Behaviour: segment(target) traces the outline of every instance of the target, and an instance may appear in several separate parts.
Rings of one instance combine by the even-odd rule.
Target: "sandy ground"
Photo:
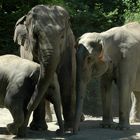
[[[48,131],[39,132],[37,131],[32,131],[29,129],[28,128],[27,134],[27,138],[24,140],[30,140],[34,139],[39,140],[140,140],[140,123],[131,124],[132,128],[131,130],[125,130],[123,131],[111,129],[104,129],[99,127],[100,121],[101,123],[101,118],[97,118],[88,116],[87,115],[85,121],[81,123],[79,133],[76,135],[71,135],[70,133],[66,134],[62,137],[57,137],[55,133],[55,130],[58,129],[58,126],[57,126],[55,121],[50,123],[48,123]],[[12,118],[8,110],[6,109],[0,109],[0,140],[9,139],[18,139],[13,135],[9,135],[6,130],[6,125],[11,122],[12,122]],[[118,119],[114,119],[114,121],[118,122]]]

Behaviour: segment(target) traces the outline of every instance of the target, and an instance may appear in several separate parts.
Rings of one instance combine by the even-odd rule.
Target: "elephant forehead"
[[[79,41],[79,46],[81,44],[87,49],[90,54],[92,53],[93,48],[91,48],[91,45],[90,47],[89,42]]]
[[[64,24],[65,20],[67,20],[69,16],[68,15],[64,9],[62,12],[62,8],[55,6],[51,6],[51,7],[43,5],[40,5],[36,6],[28,13],[34,16],[33,17],[34,19],[39,21],[43,24],[45,25],[50,23],[54,25],[57,23],[57,24],[62,25]]]
[[[90,53],[92,53],[94,46],[97,45],[99,36],[99,33],[87,33],[83,35],[82,35],[79,40],[78,44],[82,44],[88,51]]]
[[[38,6],[33,7],[31,11],[36,13],[45,14],[55,13],[57,15],[69,16],[68,13],[63,7],[54,5],[54,6],[40,5],[36,5]]]
[[[87,33],[83,34],[80,38],[80,40],[87,41],[87,42],[93,40],[91,41],[95,41],[95,43],[98,39],[100,35],[100,33],[94,32],[90,33],[92,32]]]
[[[57,13],[56,15],[56,11],[52,11],[52,10],[48,12],[44,12],[42,9],[38,10],[38,13],[31,13],[32,17],[28,16],[27,23],[26,21],[27,25],[30,23],[30,20],[34,21],[37,24],[32,25],[35,27],[36,31],[39,31],[45,33],[44,35],[49,37],[53,37],[53,38],[57,36],[61,36],[61,34],[63,34],[67,28],[68,27],[70,27],[66,24],[68,24],[67,19],[59,14]]]
[[[64,29],[64,26],[61,26],[56,23],[57,24],[48,23],[50,24],[48,24],[44,26],[44,30],[46,31],[46,34],[53,34],[53,36],[58,35],[59,32],[59,34],[63,33]]]

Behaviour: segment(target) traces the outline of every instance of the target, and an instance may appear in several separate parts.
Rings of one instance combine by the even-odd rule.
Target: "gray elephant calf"
[[[27,110],[27,106],[30,99],[31,98],[38,80],[40,72],[40,65],[36,63],[19,57],[14,55],[2,55],[4,56],[0,56],[0,107],[5,107],[9,110],[12,115],[13,119],[13,123],[7,125],[8,131],[11,133],[16,134],[21,137],[25,135],[27,122],[26,117],[28,111]],[[60,127],[60,129],[63,129],[63,125],[61,116],[60,101],[60,97],[59,86],[56,75],[54,75],[53,83],[51,83],[49,90],[48,88],[48,93],[47,97],[49,100],[53,102],[56,113]]]
[[[113,81],[117,86],[119,94],[119,123],[116,128],[123,129],[128,129],[129,127],[130,100],[132,90],[136,95],[140,94],[140,24],[136,22],[133,22],[120,27],[115,27],[111,29],[101,33],[86,33],[79,38],[78,46],[77,51],[77,93],[78,97],[77,102],[76,116],[75,127],[75,133],[78,129],[78,123],[80,119],[79,115],[82,111],[83,99],[87,83],[93,75],[94,77],[101,76],[101,89],[103,109],[103,118],[102,127],[109,127],[113,124],[112,107],[111,109],[112,102],[111,100],[112,96],[110,91],[112,86]]]

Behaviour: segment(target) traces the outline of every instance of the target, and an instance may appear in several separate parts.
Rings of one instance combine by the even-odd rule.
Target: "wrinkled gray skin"
[[[24,125],[24,121],[26,120],[27,111],[27,107],[28,103],[29,102],[31,97],[34,92],[35,86],[37,83],[39,77],[40,69],[39,65],[38,64],[28,60],[26,60],[14,55],[2,55],[4,56],[0,56],[0,107],[6,107],[10,112],[13,118],[13,123],[7,125],[8,131],[11,133],[16,134],[19,136],[24,136],[26,132],[26,125]]]
[[[46,126],[45,120],[53,121],[52,120],[52,116],[50,106],[49,99],[45,100],[42,100],[43,103],[42,103],[37,107],[33,113],[33,120],[30,126],[31,126],[31,129],[36,130],[40,130],[44,129],[43,130],[47,129],[47,124]],[[25,17],[24,15],[23,17],[22,17],[17,21],[14,34],[14,41],[17,42],[20,46],[20,56],[25,59],[27,59],[33,61],[33,56],[31,51],[29,47],[23,46],[28,42],[27,35],[27,31],[26,27],[24,23],[22,24],[21,24]],[[59,94],[61,93],[56,93],[56,95]],[[45,95],[47,96],[47,92]],[[35,124],[37,123],[37,127]],[[56,83],[55,80],[54,83]],[[51,88],[51,87],[52,86],[48,87]],[[57,80],[56,77],[55,79]],[[45,109],[44,107],[45,104]],[[37,122],[35,122],[36,120]]]
[[[31,9],[23,20],[21,20],[21,24],[25,24],[25,26],[27,30],[27,35],[26,37],[27,41],[22,45],[30,51],[32,52],[33,56],[33,60],[39,63],[41,67],[41,71],[37,86],[36,85],[35,91],[28,105],[28,117],[32,111],[36,108],[42,99],[46,92],[50,84],[52,78],[55,72],[57,73],[60,87],[61,98],[62,102],[63,113],[65,128],[72,128],[73,126],[73,122],[75,110],[75,76],[76,70],[75,49],[74,47],[75,43],[74,36],[70,27],[69,22],[69,16],[66,10],[59,6],[53,6],[51,7],[42,5],[38,5]]]
[[[0,87],[1,95],[0,101],[0,105],[5,106],[8,108],[12,115],[15,122],[7,126],[10,132],[16,134],[20,137],[22,137],[26,135],[26,125],[28,124],[24,124],[24,120],[26,119],[27,107],[29,101],[34,91],[35,85],[37,84],[39,76],[40,70],[40,65],[31,61],[24,59],[21,58],[17,56],[11,55],[5,55],[0,57],[0,70],[1,68],[0,77],[0,83],[3,83]],[[60,90],[58,81],[57,76],[55,73],[54,76],[50,85],[47,92],[46,98],[53,103],[60,130],[59,129],[56,131],[62,134],[63,132],[63,124],[61,114],[61,107]],[[38,108],[35,115],[34,113],[34,115],[37,120],[36,114],[41,112],[43,109]],[[19,127],[19,129],[22,129],[18,132],[17,132]],[[39,106],[42,107],[42,104]],[[23,128],[23,129],[20,128],[24,127]],[[25,115],[22,114],[24,113]],[[43,115],[45,114],[40,114]]]
[[[102,127],[111,127],[113,120],[112,113],[111,100],[112,96],[110,91],[113,80],[117,86],[119,93],[119,123],[117,127],[121,129],[126,129],[130,127],[129,123],[130,103],[131,92],[133,91],[137,95],[140,91],[140,34],[140,24],[133,22],[135,23],[130,23],[120,27],[115,27],[111,29],[101,33],[86,33],[79,38],[76,57],[77,57],[77,97],[78,95],[77,102],[76,115],[74,131],[75,133],[78,131],[80,116],[79,114],[81,114],[83,105],[84,95],[86,91],[86,86],[91,78],[92,77],[101,77],[101,90],[103,109],[103,116]]]

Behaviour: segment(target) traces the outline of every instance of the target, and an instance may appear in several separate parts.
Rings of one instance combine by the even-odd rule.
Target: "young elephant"
[[[0,56],[0,101],[0,107],[5,107],[9,110],[12,115],[13,119],[13,123],[7,125],[7,128],[10,133],[16,134],[20,137],[21,137],[25,136],[27,121],[26,123],[27,107],[28,103],[33,94],[36,85],[39,77],[40,71],[40,65],[36,63],[19,57],[14,55],[2,55],[4,56]],[[61,116],[60,101],[60,97],[59,86],[56,75],[54,75],[52,84],[51,85],[50,89],[48,89],[48,96],[47,98],[51,100],[54,105],[54,106],[60,127],[61,131],[63,131],[63,124]]]

